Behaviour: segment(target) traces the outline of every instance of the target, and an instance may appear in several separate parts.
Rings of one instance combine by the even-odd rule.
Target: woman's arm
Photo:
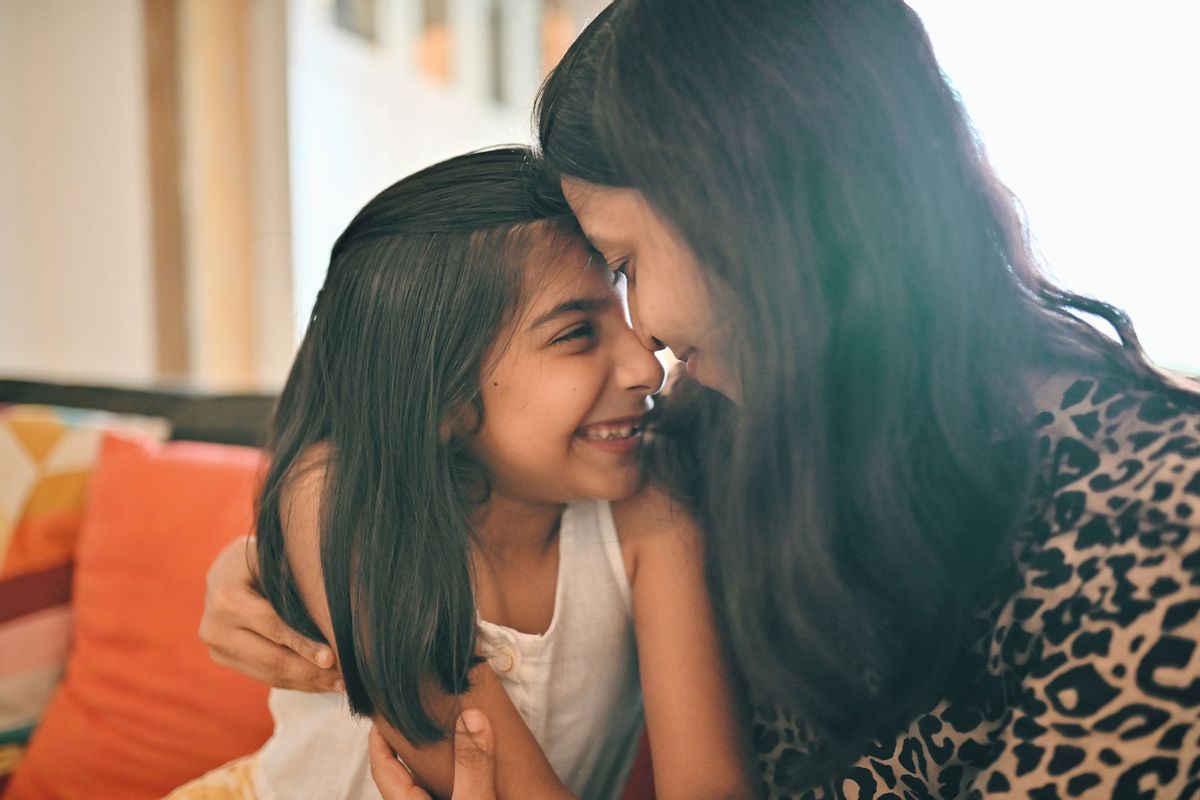
[[[651,487],[634,498],[614,505],[614,516],[630,573],[639,661],[657,796],[660,800],[751,797],[742,764],[738,717],[734,710],[729,677],[719,645],[711,604],[704,577],[703,555],[698,533],[690,517],[659,490]]]
[[[498,798],[562,798],[571,796],[562,786],[528,728],[490,667],[484,662],[471,671],[471,690],[460,696],[450,695],[430,687],[427,700],[430,713],[448,730],[464,708],[478,708],[486,714],[492,728],[495,778]],[[300,594],[315,622],[328,641],[334,640],[320,563],[320,498],[325,482],[324,467],[302,468],[282,496],[281,512],[287,557]],[[376,714],[374,722],[389,744],[412,770],[419,783],[436,796],[449,796],[453,785],[454,755],[452,738],[433,745],[415,747]]]
[[[271,686],[313,692],[335,691],[340,688],[340,674],[335,667],[332,651],[327,645],[313,641],[287,627],[267,600],[255,590],[252,571],[256,566],[257,553],[253,537],[240,537],[225,547],[213,562],[207,574],[205,606],[198,633],[214,660]]]

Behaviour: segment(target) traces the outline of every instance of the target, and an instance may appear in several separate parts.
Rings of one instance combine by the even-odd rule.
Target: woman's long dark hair
[[[524,261],[541,241],[577,230],[557,187],[539,187],[527,148],[505,148],[465,155],[434,165],[389,187],[365,206],[334,244],[328,273],[277,408],[269,447],[272,459],[256,512],[261,588],[288,625],[310,637],[324,640],[297,591],[285,551],[280,505],[299,470],[318,450],[328,451],[321,509],[321,563],[339,663],[352,710],[362,715],[377,712],[414,743],[435,741],[445,734],[422,703],[422,687],[432,684],[452,694],[465,691],[474,657],[475,608],[467,559],[472,515],[486,489],[486,476],[469,451],[470,431],[451,433],[453,419],[481,420],[480,383],[485,360],[521,302]]]
[[[897,0],[616,0],[584,32],[543,87],[537,112],[541,156],[553,171],[594,183],[637,188],[682,234],[741,324],[727,360],[738,370],[742,408],[723,416],[732,429],[704,437],[687,476],[708,538],[708,559],[735,663],[755,698],[795,709],[821,736],[825,757],[814,759],[805,778],[818,782],[869,739],[901,724],[949,687],[970,619],[1009,578],[1007,548],[1028,499],[1034,466],[1027,378],[1033,372],[1075,368],[1114,375],[1136,385],[1156,382],[1125,317],[1108,305],[1061,291],[1037,271],[1014,200],[995,177],[915,13]],[[1080,320],[1079,314],[1099,315],[1113,325],[1124,344],[1114,343]]]

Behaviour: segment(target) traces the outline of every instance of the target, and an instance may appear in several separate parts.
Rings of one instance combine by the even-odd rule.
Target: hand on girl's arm
[[[689,515],[658,490],[650,487],[635,497],[614,505],[614,517],[630,567],[634,618],[656,793],[659,800],[752,797],[743,766],[739,719],[734,710],[731,685],[719,644],[711,604],[705,580],[702,549],[697,530]]]
[[[253,537],[242,537],[226,545],[208,570],[205,606],[199,629],[199,637],[208,647],[213,660],[272,686],[313,692],[334,691],[340,687],[340,674],[334,666],[334,657],[328,646],[306,638],[286,626],[267,600],[255,590],[251,569],[257,558]]]
[[[442,694],[433,701],[431,711],[448,728],[455,722],[453,737],[437,744],[415,747],[377,716],[375,720],[375,728],[412,771],[416,783],[438,797],[464,798],[470,800],[485,798],[544,800],[566,800],[572,796],[560,782],[539,746],[489,665],[482,663],[472,670],[470,691],[461,696]],[[487,724],[487,750],[493,793],[474,794],[479,779],[474,770],[466,770],[472,775],[470,788],[459,787],[458,781],[464,767],[463,760],[464,737],[472,735],[458,727],[464,718],[485,717]],[[479,709],[483,714],[466,714],[471,709]],[[476,754],[468,750],[467,759]]]
[[[490,726],[484,713],[468,711],[461,714],[456,724],[454,739],[454,790],[450,800],[495,800],[497,796],[495,786],[494,747]],[[418,786],[412,773],[397,759],[396,754],[377,727],[372,727],[369,739],[370,768],[372,777],[384,800],[432,800],[430,794]]]

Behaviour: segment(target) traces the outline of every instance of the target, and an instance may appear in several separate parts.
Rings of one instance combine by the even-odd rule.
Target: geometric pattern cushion
[[[256,750],[272,732],[272,721],[266,705],[267,686],[213,662],[196,633],[204,605],[206,569],[232,539],[250,533],[263,453],[251,448],[183,440],[160,445],[108,433],[88,485],[87,510],[79,536],[72,587],[74,625],[65,674],[44,714],[11,781],[8,800],[76,799],[153,800],[233,758]]]
[[[96,464],[102,435],[108,430],[118,430],[159,442],[170,433],[165,420],[92,411],[24,405],[0,406],[0,789],[20,759],[21,748],[40,718],[62,674],[71,636],[72,614],[69,604],[74,557],[84,511],[88,480]]]

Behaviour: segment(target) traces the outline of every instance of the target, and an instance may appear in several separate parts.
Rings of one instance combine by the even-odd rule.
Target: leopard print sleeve
[[[969,795],[1040,799],[1077,797],[1190,797],[1200,795],[1200,529],[1200,415],[1158,395],[1126,393],[1093,380],[1073,381],[1054,410],[1043,413],[1044,445],[1052,462],[1050,503],[1025,555],[1023,589],[1005,606],[995,632],[992,657],[1020,666],[1019,691],[1003,728],[996,732],[997,758],[974,778]]]

